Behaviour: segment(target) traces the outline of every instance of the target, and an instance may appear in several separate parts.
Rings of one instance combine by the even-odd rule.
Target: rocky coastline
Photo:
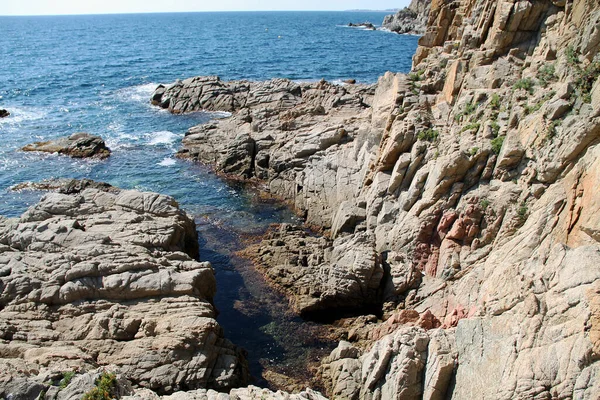
[[[170,197],[157,194],[121,190],[105,185],[67,180],[58,191],[46,195],[20,218],[0,220],[0,398],[78,399],[95,381],[78,375],[72,384],[58,382],[101,366],[118,370],[121,378],[137,387],[164,393],[198,387],[225,390],[248,384],[248,373],[245,353],[224,338],[212,302],[216,287],[214,273],[209,263],[198,261],[198,241],[194,222]]]
[[[600,98],[597,28],[600,6],[593,1],[558,2],[458,1],[432,2],[425,31],[413,60],[413,70],[409,75],[387,73],[375,86],[337,86],[324,82],[303,85],[283,80],[256,83],[222,82],[215,78],[197,77],[159,88],[153,99],[175,113],[202,110],[232,112],[232,116],[190,129],[184,140],[180,156],[211,165],[216,171],[245,180],[263,182],[269,192],[290,201],[310,225],[319,227],[326,236],[305,235],[302,228],[283,226],[252,251],[260,269],[274,285],[287,294],[293,309],[310,318],[353,310],[358,315],[370,312],[359,306],[372,305],[378,309],[374,316],[358,316],[344,341],[322,365],[321,376],[331,398],[591,398],[600,396],[599,332],[600,256],[597,186]]]
[[[263,82],[223,81],[216,77],[196,77],[157,87],[150,102],[175,114],[202,111],[226,112],[228,116],[189,129],[178,156],[209,165],[224,176],[261,185],[270,195],[286,200],[304,219],[306,226],[281,225],[245,251],[272,285],[287,296],[293,310],[306,318],[327,321],[342,340],[315,372],[326,393],[307,390],[294,394],[247,386],[249,378],[245,352],[227,340],[215,318],[215,276],[210,264],[200,260],[195,222],[168,196],[124,190],[93,182],[63,181],[28,186],[55,189],[19,218],[0,219],[0,398],[77,399],[96,390],[121,399],[396,399],[600,399],[600,43],[600,4],[595,0],[556,1],[454,0],[432,2],[410,74],[387,73],[374,85],[337,85],[326,82],[298,83],[281,78]]]

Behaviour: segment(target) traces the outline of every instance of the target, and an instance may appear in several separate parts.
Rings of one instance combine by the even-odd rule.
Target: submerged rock
[[[4,118],[10,116],[10,112],[9,112],[5,109],[0,109],[0,118]]]
[[[91,135],[86,133],[77,133],[67,137],[65,137],[54,140],[42,142],[36,142],[23,147],[21,151],[32,152],[38,152],[57,153],[69,156],[75,158],[95,158],[104,159],[110,156],[111,151],[106,145],[103,139],[98,136]]]
[[[10,397],[6,391],[17,386],[42,389],[48,377],[67,371],[88,371],[104,365],[114,365],[134,385],[166,393],[185,388],[212,388],[224,390],[244,385],[249,377],[244,352],[224,338],[212,301],[216,288],[214,273],[209,263],[196,261],[199,252],[194,221],[181,210],[172,198],[158,194],[119,190],[109,187],[72,182],[64,188],[75,194],[49,193],[19,218],[0,220],[0,377],[0,397]]]

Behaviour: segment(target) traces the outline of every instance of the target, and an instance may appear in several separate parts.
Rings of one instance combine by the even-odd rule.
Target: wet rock
[[[0,109],[0,118],[5,118],[9,116],[10,116],[10,112],[9,112],[5,109]]]
[[[103,139],[98,136],[94,136],[86,133],[77,133],[70,136],[44,142],[35,142],[24,147],[20,150],[28,152],[37,152],[56,153],[66,155],[75,158],[93,158],[104,159],[110,156],[110,149],[107,148]]]

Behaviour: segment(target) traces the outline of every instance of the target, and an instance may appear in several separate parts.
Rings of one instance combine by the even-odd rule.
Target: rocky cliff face
[[[431,0],[412,0],[409,6],[399,11],[395,14],[386,16],[383,22],[382,27],[394,32],[401,34],[410,34],[421,35],[425,33],[427,26],[428,17],[431,6]]]
[[[598,51],[600,47],[600,2],[591,0],[560,1],[458,0],[432,1],[426,34],[421,38],[410,75],[385,74],[375,89],[336,87],[327,84],[297,89],[289,82],[271,92],[273,83],[262,84],[259,96],[236,103],[239,90],[230,90],[225,104],[237,104],[233,117],[192,129],[184,142],[184,154],[215,165],[219,171],[264,180],[272,192],[289,200],[305,214],[308,223],[326,229],[330,239],[303,238],[292,229],[274,236],[255,252],[270,280],[288,294],[298,310],[332,312],[346,305],[379,304],[384,319],[389,318],[382,338],[367,335],[367,347],[342,344],[324,366],[323,375],[334,398],[574,398],[591,399],[600,397],[600,217],[600,91]],[[433,315],[426,327],[397,316],[408,311],[420,316]],[[198,97],[205,104],[224,98],[219,96]]]
[[[156,194],[105,188],[85,188],[86,182],[79,193],[72,183],[68,189],[72,194],[50,193],[18,219],[0,219],[0,398],[29,399],[81,399],[86,382],[94,387],[94,378],[79,378],[72,391],[61,391],[69,383],[63,380],[74,371],[85,371],[106,365],[118,367],[123,377],[136,386],[167,393],[180,389],[209,388],[224,390],[245,384],[248,376],[244,353],[224,338],[211,302],[217,286],[211,264],[197,262],[198,246],[194,222],[180,209],[172,198]]]

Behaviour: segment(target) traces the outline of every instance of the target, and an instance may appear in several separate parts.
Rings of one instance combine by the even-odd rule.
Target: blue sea
[[[229,339],[249,349],[252,372],[258,376],[267,363],[283,367],[302,358],[300,349],[322,345],[285,341],[296,329],[313,329],[295,318],[283,316],[278,304],[284,301],[268,290],[248,265],[234,256],[245,239],[263,232],[269,224],[294,219],[284,207],[258,202],[253,193],[219,179],[208,168],[175,158],[181,139],[190,127],[224,115],[208,113],[174,116],[149,104],[149,96],[158,84],[198,75],[217,75],[224,79],[261,80],[282,77],[300,81],[355,79],[360,82],[373,83],[386,71],[409,72],[418,37],[348,28],[347,23],[369,21],[379,26],[386,13],[344,12],[257,12],[253,13],[201,13],[33,17],[0,17],[0,108],[7,108],[13,115],[0,121],[0,215],[10,217],[19,216],[43,194],[35,191],[10,191],[15,184],[55,177],[91,178],[121,187],[160,192],[175,197],[182,207],[196,218],[199,227],[202,259],[213,261],[219,281],[219,293],[215,301],[221,312],[219,319]],[[18,150],[29,143],[76,133],[85,132],[102,136],[114,153],[105,161],[76,160],[61,156],[24,153]],[[252,305],[256,313],[250,318],[242,311],[244,302]]]

